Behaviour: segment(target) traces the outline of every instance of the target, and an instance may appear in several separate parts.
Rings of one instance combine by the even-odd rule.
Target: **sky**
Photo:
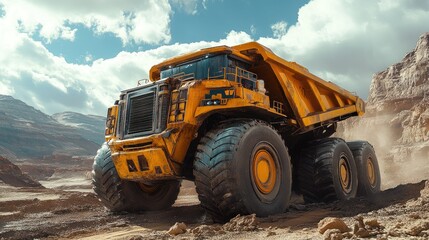
[[[106,110],[118,97],[121,90],[137,86],[137,80],[147,78],[150,67],[170,57],[207,47],[219,45],[234,45],[251,41],[256,41],[267,46],[276,54],[290,61],[298,62],[311,72],[367,99],[372,75],[399,61],[414,48],[419,36],[429,31],[429,0],[423,0],[190,0],[36,0],[0,0],[0,94],[10,95],[48,114],[71,111],[87,114],[105,115]]]

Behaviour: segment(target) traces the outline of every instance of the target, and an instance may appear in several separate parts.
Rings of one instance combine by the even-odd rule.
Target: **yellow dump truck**
[[[280,58],[269,49],[255,41],[231,47],[223,46],[208,48],[169,59],[150,68],[149,80],[140,81],[137,87],[122,91],[118,100],[108,109],[105,133],[105,142],[98,152],[93,165],[93,188],[105,206],[112,211],[137,211],[158,210],[168,208],[176,201],[182,179],[194,181],[201,205],[216,221],[224,221],[238,214],[255,213],[260,217],[284,212],[288,207],[292,189],[302,194],[306,202],[326,202],[353,198],[357,195],[370,195],[380,191],[380,174],[376,156],[373,148],[367,141],[347,142],[339,138],[329,138],[335,132],[337,122],[353,116],[361,116],[364,112],[364,102],[358,97],[330,82],[325,81],[312,74],[303,66]]]

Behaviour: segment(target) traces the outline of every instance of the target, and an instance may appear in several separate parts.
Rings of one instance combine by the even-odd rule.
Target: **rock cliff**
[[[374,75],[371,83],[369,96],[364,117],[350,119],[339,125],[338,134],[348,140],[361,139],[369,140],[375,147],[385,179],[386,185],[399,183],[405,178],[417,181],[429,176],[429,32],[420,37],[414,50],[407,54],[401,61]]]

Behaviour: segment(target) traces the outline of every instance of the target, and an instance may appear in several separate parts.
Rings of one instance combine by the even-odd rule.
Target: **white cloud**
[[[250,33],[253,35],[255,35],[257,31],[256,27],[253,25],[251,25],[250,28]]]
[[[84,60],[86,60],[84,61],[88,63],[93,61],[93,56],[90,54],[88,52],[85,56]]]
[[[6,13],[6,17],[20,24],[20,28],[23,32],[40,34],[47,42],[60,38],[69,40],[73,40],[76,32],[75,24],[81,24],[92,29],[99,34],[110,32],[116,35],[125,44],[132,42],[139,43],[168,43],[171,39],[169,28],[171,8],[167,0],[138,0],[118,1],[114,0],[96,1],[74,0],[76,1],[62,0],[51,1],[49,0],[40,0],[36,1],[26,0],[14,0],[12,1],[0,0],[0,4],[3,4],[3,8]]]
[[[207,1],[209,0],[203,0],[202,3],[203,8],[206,10],[207,10]]]
[[[13,89],[11,82],[7,80],[3,80],[5,81],[3,82],[0,81],[0,94],[5,95],[12,95],[16,92]]]
[[[160,62],[164,59],[199,49],[217,45],[234,45],[252,40],[249,35],[243,32],[230,31],[225,38],[215,42],[199,42],[184,44],[177,44],[162,46],[155,49],[138,52],[120,52],[116,57],[109,59],[98,59],[93,61],[91,65],[68,64],[62,57],[54,56],[39,42],[35,41],[25,34],[17,33],[16,42],[6,57],[0,60],[0,94],[12,95],[45,112],[50,114],[67,110],[85,113],[104,115],[106,110],[118,97],[121,90],[136,86],[137,80],[148,77],[148,72],[151,66]],[[0,28],[4,27],[0,23]]]
[[[285,21],[281,21],[272,25],[271,28],[273,32],[273,36],[276,38],[280,38],[286,34],[287,27],[287,23]]]
[[[230,46],[236,45],[247,42],[252,41],[253,41],[250,35],[242,31],[238,32],[234,31],[229,32],[227,35],[226,39],[221,39],[218,43],[214,42],[211,43],[214,45],[218,44]]]
[[[106,108],[118,97],[120,90],[136,86],[136,80],[147,77],[151,66],[167,58],[195,50],[216,45],[233,45],[254,40],[245,32],[229,31],[225,38],[217,41],[165,45],[154,49],[136,52],[121,52],[112,59],[91,59],[90,65],[69,64],[61,57],[52,55],[41,43],[31,38],[27,33],[41,31],[48,38],[74,36],[73,27],[66,24],[80,19],[81,24],[88,24],[97,32],[113,32],[122,38],[124,42],[135,41],[158,41],[165,42],[170,39],[168,26],[170,7],[167,2],[145,1],[130,2],[112,1],[112,5],[104,4],[95,8],[99,2],[89,1],[84,4],[75,4],[68,1],[54,1],[41,0],[34,4],[29,1],[16,0],[10,1],[0,0],[5,6],[6,15],[0,18],[0,28],[4,37],[0,37],[0,94],[10,94],[50,114],[67,110],[104,115]],[[287,27],[284,23],[272,28],[279,33],[273,38],[262,38],[258,41],[268,46],[277,54],[289,60],[298,62],[314,73],[351,91],[355,91],[363,97],[367,95],[372,74],[401,59],[405,53],[413,48],[419,35],[426,31],[429,20],[429,5],[420,1],[398,1],[400,4],[389,4],[393,1],[351,0],[313,0],[300,9],[297,24]],[[22,9],[23,18],[9,11],[19,7],[27,7]],[[30,11],[36,13],[40,18],[26,16]],[[125,14],[117,9],[135,9]],[[58,2],[69,6],[60,7]],[[143,24],[136,27],[140,20]],[[151,11],[145,16],[144,11]],[[24,32],[17,31],[21,27]],[[18,18],[22,23],[19,27]]]
[[[257,41],[266,45],[279,55],[289,60],[298,62],[313,72],[323,76],[328,80],[335,82],[344,87],[356,92],[365,99],[368,93],[370,81],[373,74],[386,68],[390,65],[401,60],[406,53],[413,49],[419,36],[428,30],[429,16],[429,2],[416,0],[409,1],[371,0],[312,0],[299,10],[297,23],[289,27],[285,34],[280,34],[280,39],[262,38]]]
[[[171,0],[172,4],[173,4],[188,14],[193,15],[194,15],[198,12],[197,10],[198,4],[198,0]],[[203,8],[206,9],[205,1],[203,1],[202,4],[203,4]]]

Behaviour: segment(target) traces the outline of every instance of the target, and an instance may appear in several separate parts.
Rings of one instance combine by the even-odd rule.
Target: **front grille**
[[[144,132],[153,131],[154,104],[155,96],[155,92],[148,92],[148,93],[130,98],[129,101],[128,129],[127,134],[132,134]]]

